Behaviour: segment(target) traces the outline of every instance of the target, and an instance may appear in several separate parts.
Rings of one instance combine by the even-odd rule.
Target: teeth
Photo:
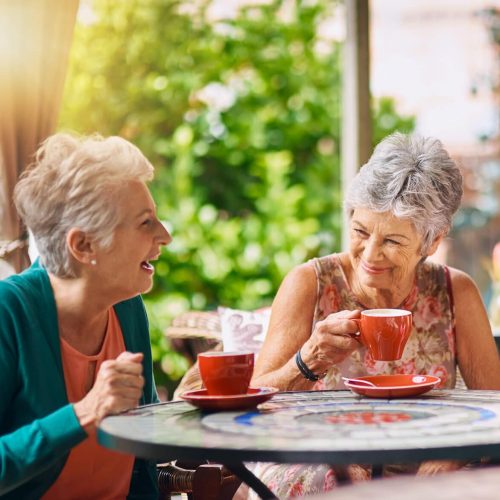
[[[153,268],[153,267],[149,262],[145,261],[144,260],[141,264],[141,268],[142,267],[148,270],[152,270]]]

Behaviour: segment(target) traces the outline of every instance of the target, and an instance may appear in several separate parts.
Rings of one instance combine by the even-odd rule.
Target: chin
[[[153,281],[154,280],[150,279],[147,284],[144,285],[139,292],[139,293],[143,294],[149,292],[153,287]]]
[[[128,290],[128,298],[136,297],[136,296],[147,293],[148,292],[152,289],[153,285],[152,279],[147,281],[148,282],[144,282],[144,280],[141,280],[141,282],[136,284],[136,286]]]
[[[361,283],[362,283],[367,286],[375,288],[380,287],[385,284],[387,280],[385,276],[379,275],[374,275],[368,274],[363,272],[361,276],[359,276]]]

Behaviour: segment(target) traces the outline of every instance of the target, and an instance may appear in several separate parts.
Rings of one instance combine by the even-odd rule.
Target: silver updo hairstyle
[[[349,187],[345,197],[344,207],[350,219],[355,208],[362,208],[378,212],[391,212],[395,217],[409,219],[423,239],[421,252],[424,256],[438,235],[446,235],[451,227],[452,217],[459,207],[463,193],[461,172],[438,139],[397,133],[387,137],[377,145],[370,159],[360,170]]]
[[[68,278],[76,277],[66,243],[66,236],[71,228],[77,227],[88,234],[103,248],[108,248],[113,241],[114,231],[125,215],[119,212],[118,202],[124,194],[123,189],[129,181],[151,181],[154,168],[135,145],[119,137],[104,138],[97,135],[79,138],[69,134],[59,133],[48,138],[37,151],[34,163],[27,168],[14,190],[14,201],[19,214],[33,234],[39,252],[42,265],[56,276]]]

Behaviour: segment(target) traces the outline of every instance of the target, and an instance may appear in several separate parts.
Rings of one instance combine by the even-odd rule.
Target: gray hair
[[[58,133],[48,138],[37,151],[34,162],[22,175],[14,190],[14,201],[19,214],[33,234],[39,252],[42,265],[50,272],[59,277],[75,277],[75,271],[66,243],[66,237],[70,229],[76,227],[87,233],[102,248],[110,247],[115,231],[123,216],[117,208],[126,184],[131,181],[150,181],[153,177],[153,167],[136,146],[122,138],[113,136],[106,138],[97,135],[79,138],[66,133]]]
[[[387,137],[377,145],[372,156],[355,177],[347,192],[344,203],[345,209],[350,219],[355,208],[363,208],[378,212],[390,212],[396,217],[409,219],[423,239],[421,251],[424,255],[436,238],[441,235],[446,235],[450,229],[453,215],[459,207],[463,193],[461,172],[438,139],[396,133]]]

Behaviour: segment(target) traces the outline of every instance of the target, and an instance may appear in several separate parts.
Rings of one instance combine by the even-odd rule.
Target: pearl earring
[[[91,265],[95,266],[97,263],[95,259],[93,259],[90,261]]]

